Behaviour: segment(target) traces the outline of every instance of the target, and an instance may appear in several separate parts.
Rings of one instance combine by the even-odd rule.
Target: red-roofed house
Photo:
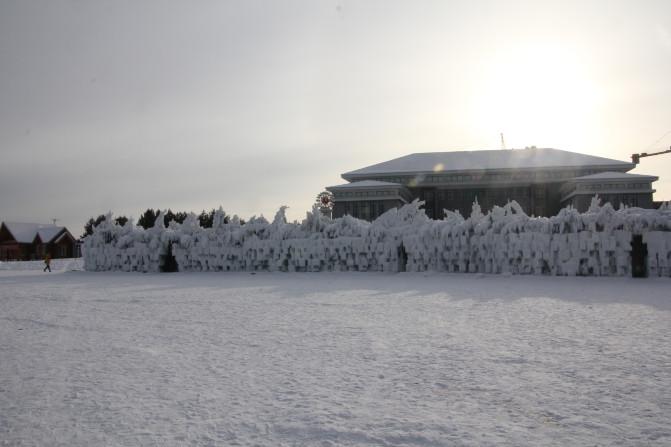
[[[59,226],[46,224],[3,222],[0,226],[0,260],[31,260],[43,258],[49,252],[52,258],[65,258],[75,256],[77,252],[76,241],[67,228]]]

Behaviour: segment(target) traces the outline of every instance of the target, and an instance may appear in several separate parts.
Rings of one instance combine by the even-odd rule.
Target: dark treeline
[[[153,227],[161,209],[155,209],[149,208],[142,213],[138,219],[137,224],[145,229]],[[188,212],[173,212],[170,208],[163,216],[165,226],[168,226],[170,222],[174,221],[180,224],[184,222],[188,215]],[[210,229],[213,225],[215,208],[208,212],[203,210],[197,217],[201,227]],[[93,234],[93,229],[106,219],[106,215],[102,214],[95,218],[90,218],[85,224],[83,237]],[[130,220],[125,216],[119,216],[114,219],[115,224],[124,225]],[[229,216],[224,212],[224,223],[229,223]]]

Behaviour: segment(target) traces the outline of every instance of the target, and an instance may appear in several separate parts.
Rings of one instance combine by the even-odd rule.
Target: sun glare
[[[590,78],[587,64],[583,63],[567,48],[534,46],[499,53],[485,71],[477,88],[481,95],[475,102],[474,116],[478,129],[493,134],[504,133],[509,148],[529,145],[580,146],[587,143],[597,107],[598,92],[595,84]]]

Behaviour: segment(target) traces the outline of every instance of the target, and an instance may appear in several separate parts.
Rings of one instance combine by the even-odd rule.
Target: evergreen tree
[[[168,209],[166,213],[164,215],[164,225],[167,227],[171,221],[175,220],[175,215],[172,211],[171,209]]]
[[[175,213],[170,209],[168,209],[164,216],[164,222],[165,226],[168,226],[171,221],[174,221],[180,224],[182,224],[188,215],[188,213],[184,212],[179,212]]]
[[[201,227],[206,228],[211,228],[213,225],[214,219],[215,209],[212,209],[209,213],[204,210],[202,211],[198,217],[199,222]],[[226,223],[226,217],[224,217],[224,223]]]
[[[155,211],[149,207],[145,212],[141,214],[138,220],[138,225],[143,227],[144,229],[148,229],[154,226],[155,221],[159,210]]]
[[[145,212],[141,214],[136,224],[146,229],[148,229],[154,226],[157,217],[161,209],[156,209],[148,208]],[[167,228],[170,222],[174,221],[181,224],[186,220],[188,213],[186,212],[174,212],[169,208],[164,215],[164,224]],[[208,212],[203,210],[197,217],[201,227],[206,228],[212,228],[216,209],[212,209]],[[124,216],[120,216],[114,221],[120,225],[124,225],[128,219]],[[231,217],[224,213],[223,223],[229,223]],[[104,219],[104,215],[99,216]]]
[[[103,213],[96,218],[91,218],[85,223],[84,230],[85,230],[81,237],[85,237],[93,234],[93,229],[106,219],[106,217]]]
[[[185,221],[188,216],[188,213],[186,212],[176,212],[175,215],[174,219],[177,223],[181,224]]]
[[[116,218],[115,219],[115,224],[120,225],[118,226],[123,226],[127,223],[129,219],[125,216],[120,216]]]

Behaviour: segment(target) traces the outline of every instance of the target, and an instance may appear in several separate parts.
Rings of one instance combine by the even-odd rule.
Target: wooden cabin
[[[65,227],[47,224],[4,222],[0,225],[0,260],[4,261],[17,260],[33,260],[42,259],[48,253],[54,258],[68,258],[78,256],[78,248],[77,241]]]

